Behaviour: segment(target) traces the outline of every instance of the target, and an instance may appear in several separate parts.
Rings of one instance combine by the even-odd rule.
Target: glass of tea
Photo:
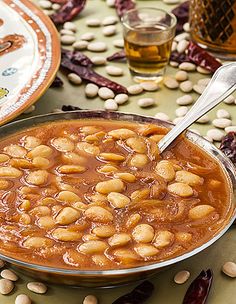
[[[172,42],[175,34],[176,22],[176,17],[172,14],[165,11],[165,10],[153,8],[139,8],[127,11],[122,18],[125,46],[125,50],[130,71],[136,81],[140,82],[145,81],[160,81],[162,78],[165,71],[165,68],[169,60]]]

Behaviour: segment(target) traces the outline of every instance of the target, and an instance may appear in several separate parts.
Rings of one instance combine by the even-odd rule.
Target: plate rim
[[[61,53],[61,49],[60,45],[59,34],[55,26],[49,16],[48,16],[35,4],[29,0],[20,0],[21,4],[25,6],[30,10],[33,15],[37,16],[47,29],[50,34],[51,38],[51,45],[52,53],[51,59],[50,66],[43,80],[32,94],[26,100],[26,101],[15,110],[11,111],[8,115],[4,116],[3,119],[0,119],[0,126],[3,125],[17,117],[21,114],[28,108],[39,100],[39,99],[46,91],[49,87],[53,81],[58,71],[60,65]],[[14,7],[18,5],[15,4],[15,0],[1,0],[12,9],[19,15],[19,13]],[[39,70],[35,71],[33,75],[40,72],[42,70],[42,66]],[[20,17],[26,21],[24,17],[20,15]],[[32,77],[27,80],[31,81]],[[21,90],[25,88],[24,85]]]

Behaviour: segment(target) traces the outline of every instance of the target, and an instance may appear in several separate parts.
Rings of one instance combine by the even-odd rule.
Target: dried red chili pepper
[[[197,278],[191,283],[186,293],[182,304],[205,304],[211,287],[213,278],[213,273],[211,269],[206,270],[208,271],[201,271],[201,272]]]
[[[220,148],[225,155],[229,158],[231,159],[231,160],[234,164],[236,167],[236,132],[230,132],[222,139],[221,143]]]
[[[215,58],[199,46],[193,42],[191,41],[188,46],[187,50],[187,54],[191,62],[192,62],[214,73],[221,65]]]
[[[122,93],[128,94],[127,93],[127,89],[121,85],[106,78],[96,73],[91,67],[78,65],[70,61],[66,56],[62,56],[61,64],[61,68],[62,67],[78,75],[83,79],[89,82],[91,82],[99,86],[99,87],[103,87],[104,86],[109,88],[117,94]]]
[[[106,58],[108,61],[117,61],[124,60],[126,59],[126,55],[124,50],[120,50],[122,51],[119,51],[110,56]]]
[[[75,17],[82,11],[86,3],[86,0],[67,0],[67,2],[63,5],[61,7],[55,14],[53,14],[50,16],[52,20],[56,25],[58,24],[62,24],[73,19]]]
[[[177,20],[176,32],[177,34],[183,31],[183,26],[187,21],[188,23],[189,15],[189,1],[185,1],[179,5],[174,9],[173,8],[172,13],[176,16]]]
[[[61,109],[63,109],[61,110],[66,112],[69,111],[84,110],[79,107],[71,105],[63,105]]]
[[[147,300],[152,294],[154,290],[154,286],[151,282],[147,281],[145,281],[139,285],[133,290],[129,293],[125,295],[122,296],[113,302],[111,303],[114,304],[141,304]]]
[[[89,57],[88,57],[84,54],[78,51],[72,51],[64,49],[61,50],[62,57],[67,57],[72,63],[84,66],[89,66],[90,68],[93,64]]]
[[[56,88],[64,86],[63,85],[63,81],[57,76],[56,76],[50,87],[56,87]]]
[[[174,61],[179,63],[186,62],[190,62],[190,60],[187,54],[183,53],[178,53],[177,51],[173,51],[170,56],[170,61]]]
[[[134,9],[135,7],[136,6],[134,1],[132,0],[116,0],[115,2],[115,6],[117,13],[120,18],[124,15],[125,12],[131,9]]]
[[[54,3],[63,4],[64,4],[68,1],[66,0],[50,0],[50,2]]]

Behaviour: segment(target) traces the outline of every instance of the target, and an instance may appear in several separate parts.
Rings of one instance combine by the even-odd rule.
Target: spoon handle
[[[224,65],[217,69],[209,83],[202,94],[195,103],[186,115],[183,120],[170,130],[167,135],[162,138],[158,144],[159,149],[161,153],[185,130],[192,124],[201,117],[217,105],[236,90],[236,62],[232,62]]]

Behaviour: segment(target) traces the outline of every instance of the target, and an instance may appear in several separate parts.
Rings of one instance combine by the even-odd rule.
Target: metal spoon
[[[236,90],[236,62],[226,64],[217,69],[209,83],[202,94],[195,103],[180,123],[179,123],[174,127],[162,138],[158,144],[159,149],[161,153],[185,130],[197,120],[217,105]]]

